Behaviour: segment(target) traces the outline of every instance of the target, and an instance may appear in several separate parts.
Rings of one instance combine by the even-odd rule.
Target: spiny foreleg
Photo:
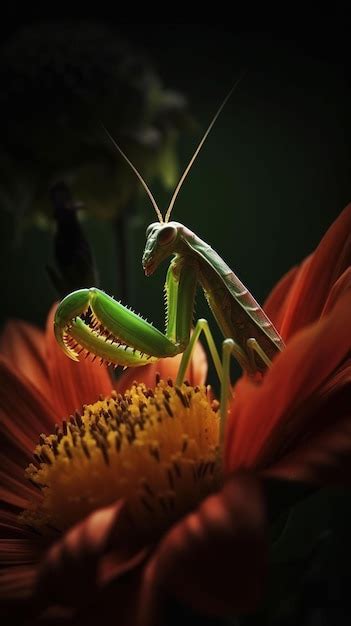
[[[54,326],[56,339],[66,354],[72,359],[78,361],[80,357],[93,353],[93,358],[99,357],[101,362],[128,367],[134,367],[141,366],[165,357],[172,357],[182,351],[181,347],[171,340],[148,322],[138,315],[97,288],[92,288],[75,291],[64,298],[59,305],[56,312]]]

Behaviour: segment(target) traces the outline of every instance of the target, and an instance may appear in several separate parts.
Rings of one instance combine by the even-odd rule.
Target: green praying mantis
[[[132,169],[145,189],[156,212],[159,221],[150,224],[146,231],[146,243],[142,259],[145,274],[149,277],[166,258],[172,257],[167,273],[165,286],[166,300],[166,331],[162,333],[146,320],[97,288],[81,289],[69,294],[62,300],[57,309],[54,324],[56,339],[66,354],[74,360],[79,360],[79,355],[98,357],[105,363],[127,367],[137,367],[183,353],[176,381],[178,385],[182,383],[197,340],[203,331],[221,384],[220,415],[225,416],[230,387],[229,370],[231,354],[235,357],[244,371],[253,376],[264,372],[276,354],[283,349],[284,343],[275,327],[253,297],[230,268],[212,248],[184,225],[170,220],[172,210],[181,187],[215,122],[235,87],[236,83],[219,108],[202,138],[175,189],[164,218],[151,192],[143,178],[117,143],[109,136],[118,151]],[[197,283],[201,285],[210,308],[224,336],[222,358],[220,358],[207,321],[199,318],[193,329],[193,314]]]

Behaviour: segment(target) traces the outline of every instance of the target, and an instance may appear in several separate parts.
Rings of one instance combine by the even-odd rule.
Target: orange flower
[[[48,315],[46,333],[24,321],[9,321],[0,339],[0,425],[1,447],[0,470],[0,492],[2,504],[0,511],[0,523],[2,530],[0,542],[0,615],[16,608],[17,614],[23,605],[24,615],[29,610],[39,563],[52,541],[50,537],[42,537],[19,521],[19,513],[31,503],[40,503],[41,495],[25,477],[24,470],[33,459],[33,452],[40,434],[53,432],[55,425],[74,413],[76,409],[94,402],[101,396],[109,396],[113,387],[121,394],[136,380],[142,380],[146,386],[154,386],[156,371],[164,378],[175,378],[181,355],[173,359],[162,359],[158,363],[123,372],[119,380],[113,383],[107,369],[94,362],[83,360],[78,363],[72,362],[63,354],[54,337],[53,322],[56,304]],[[194,385],[201,385],[205,382],[207,373],[207,362],[205,353],[199,344],[185,376]],[[107,534],[106,526],[121,508],[120,502],[104,513],[100,528],[94,527],[94,539],[88,549],[93,549],[99,541],[99,531],[103,534],[101,541],[105,541]],[[99,518],[99,512],[84,523],[88,527],[91,521]],[[13,612],[11,624],[16,622]]]
[[[145,596],[155,609],[166,590],[194,608],[212,614],[225,616],[255,608],[263,587],[265,548],[262,541],[267,503],[266,478],[304,481],[308,484],[351,484],[351,203],[344,210],[328,231],[315,251],[300,266],[290,270],[275,287],[263,307],[285,340],[286,348],[276,358],[260,384],[243,375],[235,386],[225,437],[225,470],[227,477],[224,488],[218,494],[207,499],[194,514],[181,521],[164,537],[148,567],[144,581]]]
[[[287,344],[285,349],[275,360],[260,386],[254,386],[247,377],[242,377],[236,386],[231,419],[228,424],[226,458],[228,471],[246,467],[258,469],[266,475],[316,482],[351,482],[350,466],[351,424],[350,419],[351,341],[351,205],[348,205],[326,234],[317,248],[299,267],[291,270],[278,284],[266,302],[265,310],[277,327]]]
[[[351,208],[350,204],[330,229],[315,252],[300,267],[293,270],[277,285],[264,307],[288,345],[276,359],[260,385],[254,384],[244,375],[237,384],[228,422],[225,445],[225,482],[214,495],[209,495],[191,512],[180,517],[158,536],[146,541],[141,534],[132,530],[128,511],[122,499],[94,511],[49,544],[20,523],[17,513],[42,497],[24,480],[23,469],[41,431],[50,432],[56,419],[68,415],[83,403],[94,402],[100,394],[109,395],[111,384],[105,369],[86,363],[72,364],[57,348],[52,335],[52,314],[49,318],[46,338],[23,323],[9,326],[2,344],[3,357],[0,362],[3,383],[0,393],[1,431],[4,442],[0,468],[2,498],[6,503],[0,514],[0,522],[4,528],[2,590],[9,609],[14,610],[13,600],[17,599],[17,615],[38,615],[51,606],[44,623],[55,623],[59,616],[62,623],[95,624],[113,614],[119,624],[157,624],[161,618],[161,609],[167,598],[175,597],[202,613],[223,615],[252,610],[262,594],[266,549],[264,540],[266,522],[265,477],[269,476],[318,482],[350,482],[351,435],[350,410],[351,228]],[[149,366],[143,370],[130,370],[120,384],[126,385],[139,375],[153,385],[155,367]],[[206,367],[202,355],[200,376],[195,362],[192,381],[196,384],[204,380]],[[207,468],[201,463],[194,478],[194,485]],[[162,370],[166,364],[158,363],[156,367],[166,377],[175,373]],[[167,367],[176,367],[175,361],[167,361]]]

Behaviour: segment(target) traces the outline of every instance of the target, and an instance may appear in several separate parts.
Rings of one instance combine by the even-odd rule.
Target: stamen
[[[55,427],[55,435],[41,435],[34,456],[35,463],[30,464],[26,471],[27,478],[42,491],[42,502],[23,512],[21,517],[24,523],[44,530],[51,525],[63,531],[98,507],[105,506],[121,498],[127,501],[129,516],[134,525],[151,534],[165,527],[194,506],[217,486],[219,476],[214,470],[218,454],[219,418],[216,406],[211,407],[205,386],[194,388],[187,383],[180,387],[167,383],[158,376],[155,389],[146,388],[144,384],[136,383],[122,395],[113,390],[108,398],[101,396],[95,404],[85,406]]]

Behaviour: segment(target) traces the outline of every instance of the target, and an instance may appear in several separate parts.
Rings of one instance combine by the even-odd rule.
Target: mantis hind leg
[[[222,385],[223,377],[223,370],[221,361],[208,323],[206,319],[199,319],[196,324],[188,344],[184,352],[183,353],[176,380],[176,385],[181,385],[184,379],[185,373],[188,366],[196,343],[201,333],[203,332],[206,338],[214,365],[219,379]]]
[[[236,359],[244,370],[250,370],[250,363],[246,354],[233,339],[227,339],[223,341],[222,356],[222,361],[219,355],[207,320],[203,319],[199,319],[196,324],[188,345],[186,349],[183,353],[176,381],[176,385],[181,385],[184,379],[185,373],[191,358],[196,343],[202,331],[206,338],[213,362],[221,385],[220,406],[221,421],[220,446],[223,442],[226,413],[227,415],[228,397],[231,392],[230,377],[230,360],[232,355]]]
[[[225,346],[230,346],[230,353],[236,360],[244,371],[255,371],[254,354],[256,352],[268,366],[272,363],[254,338],[247,341],[248,353],[246,354],[240,346],[232,339],[226,339],[223,343],[223,349],[222,362],[219,356],[209,325],[206,319],[199,319],[196,324],[191,337],[187,346],[183,353],[176,381],[177,386],[183,383],[186,370],[189,364],[195,345],[201,334],[203,332],[206,338],[211,355],[221,386],[228,386],[226,380],[228,376],[230,362],[227,363],[227,358],[225,355],[228,348]]]
[[[247,340],[247,353],[246,355],[233,339],[225,339],[222,345],[222,371],[223,379],[221,383],[221,391],[220,404],[221,420],[220,445],[222,446],[223,442],[225,425],[228,409],[228,399],[231,392],[230,375],[230,363],[232,355],[236,359],[246,372],[257,372],[255,361],[256,353],[269,368],[272,362],[261,347],[255,338],[251,338]]]
[[[255,338],[249,338],[246,343],[247,347],[247,351],[248,357],[250,364],[250,368],[254,373],[256,369],[255,355],[258,355],[263,362],[269,367],[271,366],[272,362],[271,360],[264,351],[259,344]]]
[[[181,385],[184,379],[185,373],[191,358],[196,343],[201,333],[205,335],[214,364],[221,385],[220,398],[220,412],[221,418],[220,441],[220,449],[222,449],[223,443],[225,426],[228,409],[228,400],[231,393],[230,372],[230,366],[231,358],[234,357],[245,372],[253,372],[257,371],[255,360],[256,353],[269,368],[271,361],[254,337],[247,340],[247,353],[232,339],[230,338],[224,340],[222,346],[222,358],[221,360],[217,349],[207,320],[203,319],[199,319],[196,324],[193,332],[187,347],[183,354],[176,381],[176,385]]]

